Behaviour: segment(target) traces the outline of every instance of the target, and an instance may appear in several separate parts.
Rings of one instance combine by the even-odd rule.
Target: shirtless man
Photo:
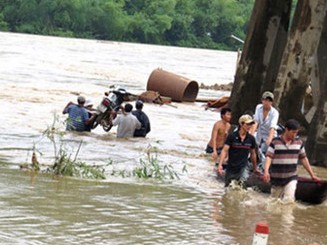
[[[212,131],[211,138],[208,144],[206,149],[206,153],[212,153],[212,157],[215,162],[217,162],[218,155],[220,154],[223,147],[225,143],[225,141],[231,127],[230,121],[232,116],[230,108],[223,108],[221,111],[221,120],[217,121],[214,125]]]

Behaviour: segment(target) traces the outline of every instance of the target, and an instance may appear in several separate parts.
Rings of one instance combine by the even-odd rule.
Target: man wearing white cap
[[[239,126],[238,130],[228,135],[224,146],[222,150],[217,171],[219,175],[223,175],[223,168],[222,166],[225,159],[228,155],[228,158],[225,176],[225,185],[226,187],[230,184],[232,180],[236,180],[241,182],[242,185],[249,175],[247,169],[248,165],[248,157],[250,152],[250,156],[253,167],[254,172],[259,172],[257,168],[256,147],[256,142],[254,136],[249,133],[251,128],[255,122],[251,116],[246,114],[247,115],[242,115],[239,119]]]
[[[93,120],[91,119],[89,124],[85,126],[85,131],[89,131],[90,132],[93,128],[94,121],[95,119],[95,115],[96,109],[93,108],[93,103],[89,98],[87,101],[86,99],[84,106],[89,116],[89,118],[93,118]]]

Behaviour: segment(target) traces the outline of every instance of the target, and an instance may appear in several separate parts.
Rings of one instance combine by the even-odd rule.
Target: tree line
[[[253,6],[255,0],[0,0],[0,31],[3,31],[82,38],[145,43],[226,50],[235,50],[240,47],[240,43],[231,37],[232,34],[244,40],[246,33],[247,27]]]

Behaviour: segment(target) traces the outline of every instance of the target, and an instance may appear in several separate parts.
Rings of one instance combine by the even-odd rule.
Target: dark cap
[[[77,100],[79,104],[80,103],[85,103],[86,100],[84,96],[78,96]]]

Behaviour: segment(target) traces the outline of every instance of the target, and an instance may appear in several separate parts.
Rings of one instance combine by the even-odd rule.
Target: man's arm
[[[231,128],[231,123],[227,123],[226,129],[226,133],[224,141],[225,140],[226,140],[227,135],[232,132],[230,132]]]
[[[62,113],[64,114],[68,113],[68,110],[67,110],[70,105],[73,104],[74,104],[74,103],[70,101],[65,107],[66,108],[64,108]]]
[[[255,122],[251,127],[249,131],[250,134],[253,135],[254,135],[256,131],[258,126],[258,122],[256,120]]]
[[[228,155],[228,153],[230,146],[226,144],[225,144],[223,148],[221,153],[219,162],[218,166],[217,171],[219,175],[222,175],[223,171],[223,167],[222,166],[224,161]]]
[[[141,122],[137,119],[138,118],[134,116],[136,120],[136,129],[141,129],[142,125]]]
[[[112,123],[113,126],[117,126],[119,123],[121,115],[116,116],[113,120]],[[113,116],[116,112],[112,112],[114,113],[113,114],[109,116]]]
[[[275,135],[276,129],[277,131],[279,116],[279,112],[274,108],[272,108],[273,112],[272,118],[270,123],[270,127],[268,136],[265,142],[266,145],[269,146],[271,142]]]
[[[84,124],[86,125],[90,125],[91,121],[92,123],[94,119],[95,119],[96,115],[94,112],[91,117],[86,120]]]
[[[259,121],[260,107],[262,107],[262,105],[260,104],[256,106],[255,113],[253,116],[253,118],[255,122],[250,129],[249,133],[252,135],[254,135],[258,127]]]
[[[212,130],[211,139],[213,151],[212,156],[213,160],[216,162],[218,157],[217,148],[216,140],[219,130],[220,125],[219,122],[216,122],[214,125],[214,126]]]
[[[300,160],[302,164],[306,170],[310,175],[312,179],[316,181],[320,181],[321,180],[317,177],[315,175],[312,169],[308,159],[309,158],[305,157]]]
[[[269,168],[270,168],[272,161],[272,157],[271,159],[268,155],[265,160],[265,162],[264,167],[265,165],[264,174],[264,180],[265,182],[269,182],[270,180]]]
[[[250,157],[253,167],[253,172],[256,173],[260,173],[260,172],[257,167],[257,160],[256,149],[254,148],[255,149],[251,149],[250,152]]]
[[[265,142],[266,145],[269,146],[271,142],[274,137],[276,129],[274,128],[270,128],[268,137],[267,138]]]

